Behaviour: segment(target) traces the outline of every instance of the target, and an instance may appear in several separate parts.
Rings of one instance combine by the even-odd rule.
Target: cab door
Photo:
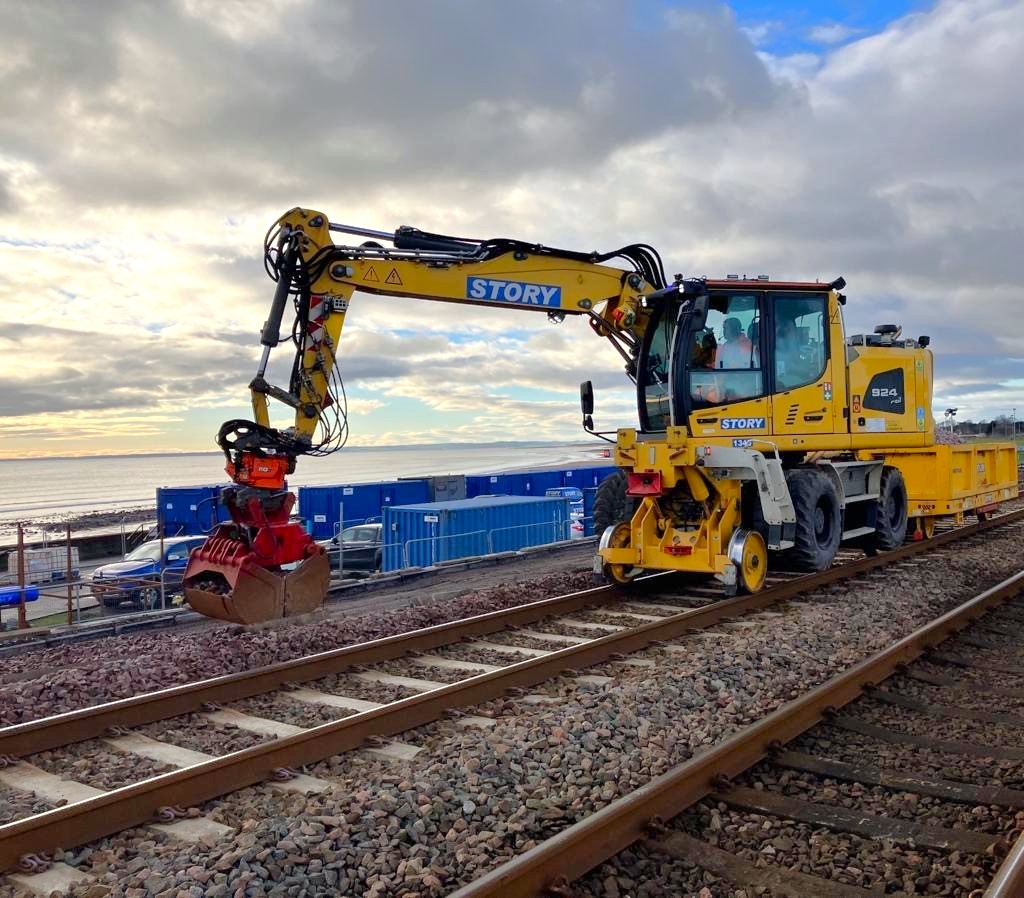
[[[683,391],[690,433],[695,437],[727,437],[737,446],[749,446],[758,438],[764,438],[770,435],[769,407],[762,359],[764,354],[762,332],[764,294],[758,291],[739,291],[729,294],[711,293],[705,328],[687,336],[690,345],[676,350],[686,352],[688,360]]]
[[[831,357],[827,294],[801,293],[779,293],[772,296],[769,320],[769,373],[772,389],[770,404],[773,432],[778,439],[779,449],[813,449],[823,436],[832,434],[834,429],[834,372]]]

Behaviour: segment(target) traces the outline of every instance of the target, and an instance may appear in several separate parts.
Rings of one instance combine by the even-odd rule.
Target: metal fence
[[[60,623],[73,624],[118,613],[125,608],[147,611],[172,608],[179,599],[184,568],[169,568],[161,562],[160,570],[147,575],[118,577],[101,581],[92,579],[92,569],[120,560],[114,556],[80,562],[78,548],[73,545],[71,526],[66,527],[65,539],[41,538],[27,547],[23,525],[18,525],[18,544],[9,551],[7,575],[0,574],[0,630],[29,628],[36,621],[45,621],[47,625],[54,625],[54,618],[60,616]],[[126,532],[123,521],[120,532],[106,535],[123,548],[131,548],[133,534]],[[165,558],[164,548],[161,544],[160,557]],[[50,555],[40,555],[43,549]]]
[[[425,560],[430,565],[465,558],[495,554],[568,540],[572,533],[570,520],[533,523],[433,537],[425,537],[408,540],[384,548],[385,553],[400,546],[403,567],[413,567],[413,558]],[[410,551],[410,546],[429,545],[429,552],[423,553]],[[449,541],[458,541],[458,554],[453,555]]]
[[[466,550],[460,552],[460,557],[470,557],[489,553],[490,531],[481,530],[443,536],[418,538],[401,542],[402,550],[403,566],[407,568],[412,566],[410,546],[421,544],[429,545],[428,557],[430,565],[436,564],[442,561],[451,560],[450,553],[441,550],[451,547],[449,541],[458,540],[467,541],[459,548]]]

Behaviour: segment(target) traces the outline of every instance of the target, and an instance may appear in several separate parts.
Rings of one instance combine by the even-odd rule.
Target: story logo
[[[760,429],[765,427],[766,418],[762,417],[749,417],[745,418],[722,418],[720,427],[724,430],[739,430]]]
[[[547,307],[558,307],[561,302],[561,287],[478,277],[467,277],[466,298]]]

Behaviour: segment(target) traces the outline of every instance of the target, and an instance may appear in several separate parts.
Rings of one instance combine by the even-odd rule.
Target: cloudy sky
[[[1024,244],[1024,94],[1019,85],[1024,6],[1019,0],[953,0],[936,4],[889,0],[820,0],[811,3],[434,0],[425,3],[294,0],[184,0],[147,3],[0,1],[0,456],[208,449],[222,419],[249,414],[246,388],[259,356],[258,335],[272,292],[259,258],[265,229],[295,204],[322,210],[333,220],[387,230],[405,224],[449,234],[514,237],[585,250],[645,241],[659,247],[670,273],[717,276],[732,272],[795,279],[847,277],[849,330],[891,321],[932,337],[937,362],[936,409],[958,405],[961,419],[1024,411],[1024,306],[1017,262]],[[541,317],[356,295],[342,340],[353,444],[578,438],[578,382],[591,376],[598,390],[598,424],[633,424],[636,411],[617,356],[575,320],[554,327]]]

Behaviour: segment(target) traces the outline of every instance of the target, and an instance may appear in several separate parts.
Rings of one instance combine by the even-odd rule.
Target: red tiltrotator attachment
[[[206,616],[246,624],[255,623],[307,613],[319,607],[326,597],[330,573],[327,556],[299,523],[288,521],[296,499],[292,493],[250,486],[242,486],[222,490],[222,500],[231,513],[234,523],[218,525],[203,546],[192,553],[185,573],[184,588],[186,599],[193,608]],[[297,562],[299,566],[287,572],[281,569]]]

